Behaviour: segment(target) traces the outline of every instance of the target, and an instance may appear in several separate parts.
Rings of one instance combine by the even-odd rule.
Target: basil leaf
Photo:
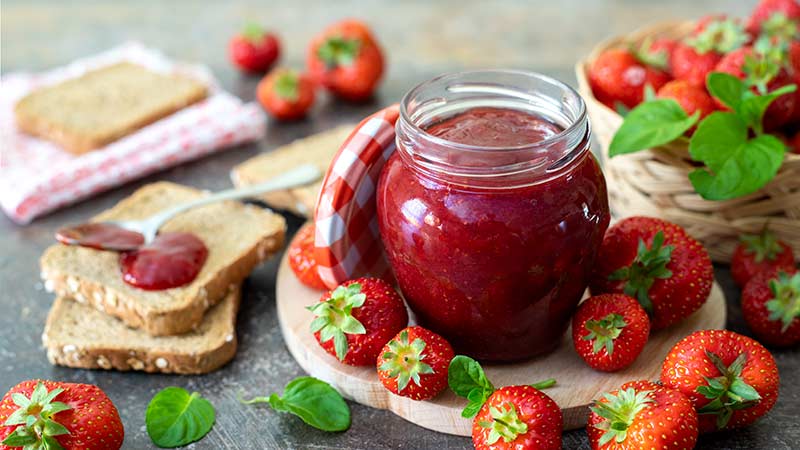
[[[730,112],[714,112],[705,118],[698,126],[690,142],[689,153],[694,160],[705,163],[712,172],[718,172],[728,159],[732,150],[737,148],[748,140],[748,127],[737,114]]]
[[[269,403],[274,410],[293,414],[302,419],[305,423],[321,430],[333,432],[347,430],[351,424],[351,416],[349,407],[340,394],[327,383],[318,379],[308,376],[295,378],[286,387],[282,397],[274,393],[269,397],[257,397],[248,401],[242,401],[246,404]]]
[[[733,149],[729,149],[724,160],[716,161],[719,167],[711,172],[705,169],[697,169],[689,174],[690,180],[698,193],[704,198],[710,200],[724,200],[738,197],[752,193],[761,188],[774,177],[781,165],[785,150],[784,144],[774,136],[768,135],[762,135],[743,143]]]
[[[609,148],[609,153],[611,157],[622,154],[630,153],[660,145],[666,144],[680,137],[698,121],[700,112],[696,112],[690,118],[676,101],[672,99],[658,99],[644,102],[629,112],[623,123],[613,138]]]
[[[750,91],[745,93],[738,109],[740,116],[746,121],[748,125],[755,129],[756,133],[761,134],[763,131],[762,123],[764,114],[772,102],[779,97],[795,91],[796,85],[787,85],[773,91],[765,95],[758,95]]]
[[[190,393],[183,388],[177,387],[167,387],[155,395],[148,405],[145,419],[147,432],[151,439],[158,447],[169,448],[183,446],[200,439],[209,432],[215,421],[215,411],[213,405],[196,392]]]
[[[713,72],[708,75],[706,82],[709,92],[732,110],[737,111],[744,95],[748,90],[742,80],[730,74],[721,72]]]
[[[448,383],[451,390],[457,395],[468,399],[468,404],[462,412],[462,417],[469,418],[475,416],[483,404],[494,391],[494,387],[488,379],[479,363],[471,358],[463,355],[457,355],[451,360],[448,371]]]

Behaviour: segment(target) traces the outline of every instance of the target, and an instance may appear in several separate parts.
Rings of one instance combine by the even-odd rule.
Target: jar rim
[[[587,118],[587,108],[584,100],[576,90],[567,84],[553,77],[536,72],[516,69],[479,69],[445,73],[427,80],[416,85],[403,96],[400,102],[400,119],[416,133],[420,133],[428,141],[435,144],[470,152],[482,152],[488,150],[500,152],[506,151],[510,152],[547,147],[551,146],[555,143],[563,140],[569,136],[576,133],[579,128],[586,126]],[[432,134],[413,121],[407,109],[411,99],[425,88],[448,79],[457,79],[479,74],[518,75],[550,84],[566,92],[574,98],[578,104],[577,116],[570,119],[571,123],[558,132],[539,141],[511,146],[487,146],[467,144],[446,139]]]

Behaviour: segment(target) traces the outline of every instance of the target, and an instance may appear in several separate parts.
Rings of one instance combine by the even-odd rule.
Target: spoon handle
[[[315,181],[321,177],[322,173],[316,166],[309,164],[304,164],[262,183],[248,187],[222,191],[164,210],[148,219],[148,228],[155,235],[160,227],[167,221],[176,215],[193,208],[220,201],[250,198],[264,193],[308,184]]]

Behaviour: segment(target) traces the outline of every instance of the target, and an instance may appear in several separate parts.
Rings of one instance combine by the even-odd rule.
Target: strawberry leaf
[[[747,234],[740,236],[740,240],[744,246],[744,253],[754,255],[755,262],[760,263],[764,261],[774,261],[783,249],[775,235],[765,228],[759,235],[751,235]]]
[[[630,111],[612,140],[609,149],[609,155],[613,157],[622,154],[631,153],[656,146],[666,144],[680,137],[694,125],[699,120],[699,111],[689,117],[679,104],[674,99],[658,99],[645,102]]]
[[[21,447],[34,449],[63,450],[63,448],[54,437],[71,433],[65,426],[53,420],[53,416],[59,412],[71,409],[71,407],[61,402],[55,402],[54,399],[65,390],[59,387],[50,391],[40,381],[34,388],[29,399],[20,393],[11,394],[12,400],[19,408],[9,415],[3,425],[8,426],[20,425],[2,441],[3,445],[11,447]]]
[[[776,278],[769,280],[769,287],[772,294],[773,298],[766,302],[765,306],[769,312],[769,319],[775,321],[781,321],[782,325],[781,332],[785,333],[795,320],[800,318],[800,273],[796,273],[791,276],[781,270]]]
[[[201,439],[210,431],[215,421],[215,411],[210,402],[202,397],[196,392],[190,394],[187,390],[179,387],[167,387],[156,394],[149,403],[145,414],[146,430],[154,444],[162,448],[170,448],[183,446]]]
[[[637,254],[630,266],[621,267],[610,274],[608,278],[613,281],[625,281],[623,289],[626,295],[636,298],[648,314],[653,314],[653,305],[649,295],[649,290],[656,279],[669,279],[673,273],[667,268],[674,246],[670,245],[663,245],[664,239],[664,233],[660,231],[654,235],[649,249],[642,239],[639,240]]]
[[[257,397],[247,401],[240,399],[241,403],[248,404],[268,403],[275,410],[281,412],[287,412],[297,416],[307,424],[320,430],[334,432],[347,430],[351,424],[351,415],[349,407],[340,394],[326,382],[312,377],[305,376],[296,378],[287,384],[282,397],[274,393],[268,397]]]

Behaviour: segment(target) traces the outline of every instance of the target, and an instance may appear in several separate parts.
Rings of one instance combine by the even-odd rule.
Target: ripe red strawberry
[[[800,132],[798,132],[793,135],[789,141],[789,145],[790,151],[791,151],[796,154],[800,154]],[[796,111],[800,111],[800,108],[797,108]]]
[[[734,50],[745,44],[749,38],[741,25],[736,20],[726,18],[722,16],[711,16],[699,22],[691,36],[678,44],[672,54],[670,62],[673,76],[678,79],[682,79],[700,87],[704,87],[707,75],[713,70],[724,54]]]
[[[531,449],[542,450],[562,449],[562,432],[563,420],[560,407],[548,396],[530,385],[504,387],[495,391],[483,405],[473,421],[472,435],[475,450]]]
[[[734,280],[740,288],[745,286],[749,280],[758,273],[778,269],[793,269],[795,263],[792,248],[784,242],[777,239],[773,233],[766,229],[758,235],[741,235],[739,244],[734,251],[731,261],[731,273]]]
[[[314,256],[315,248],[314,238],[315,228],[313,223],[308,223],[300,228],[288,247],[287,253],[288,263],[293,272],[302,283],[314,289],[323,290],[326,288],[318,273],[318,265]]]
[[[678,43],[676,40],[667,38],[658,38],[654,40],[646,39],[635,52],[635,57],[641,62],[648,66],[670,73],[669,61],[674,50]]]
[[[589,283],[593,294],[608,293],[624,293],[637,299],[651,317],[651,328],[655,330],[667,327],[687,317],[702,306],[709,296],[713,280],[713,268],[708,254],[700,243],[688,235],[684,229],[677,225],[660,219],[645,217],[630,217],[620,221],[607,230]]]
[[[275,34],[266,32],[259,26],[255,24],[248,24],[243,32],[234,36],[230,41],[228,47],[229,58],[235,65],[243,71],[251,73],[258,73],[265,72],[273,65],[280,55],[280,42]]]
[[[277,68],[265,76],[257,85],[256,96],[265,110],[278,120],[289,121],[301,119],[305,117],[315,101],[315,85],[308,76],[286,68]]]
[[[747,26],[747,31],[756,36],[761,32],[763,23],[771,18],[776,13],[781,13],[786,17],[792,20],[800,20],[800,4],[795,0],[761,0],[756,6],[749,18]]]
[[[685,80],[674,80],[665,84],[657,93],[657,98],[670,98],[676,100],[688,115],[693,115],[696,111],[700,111],[700,120],[701,120],[716,110],[717,106],[715,102],[705,89],[692,84]]]
[[[22,448],[47,449],[115,450],[121,448],[124,437],[124,429],[117,410],[111,401],[100,388],[94,385],[37,380],[27,380],[16,385],[7,392],[0,403],[0,449]]]
[[[361,278],[348,281],[322,296],[319,303],[308,307],[316,317],[311,324],[311,330],[320,344],[327,352],[346,364],[357,366],[373,365],[385,343],[408,325],[408,313],[402,300],[392,286],[382,279],[374,278]]]
[[[793,267],[786,270],[777,270],[759,273],[746,284],[741,297],[743,315],[748,325],[760,342],[776,346],[792,346],[800,343],[800,273]]]
[[[592,407],[587,426],[587,431],[592,449],[661,449],[690,450],[694,447],[698,437],[698,418],[691,401],[677,390],[664,387],[650,381],[632,381],[622,385],[619,390],[604,394]]]
[[[377,359],[378,376],[384,386],[393,393],[416,400],[423,400],[433,398],[448,386],[448,367],[454,356],[454,352],[450,344],[441,336],[420,326],[413,326],[404,329],[385,345]]]
[[[755,340],[728,330],[703,330],[694,332],[677,343],[668,354],[663,364],[660,379],[664,386],[679,390],[691,400],[699,415],[699,426],[701,433],[722,429],[738,428],[751,424],[770,410],[778,398],[779,377],[777,366],[771,353]]]
[[[597,370],[611,372],[625,368],[634,362],[643,349],[649,336],[650,324],[647,314],[636,299],[622,294],[603,294],[588,298],[580,305],[572,320],[572,336],[575,349],[588,365]]]
[[[636,59],[632,52],[622,49],[612,49],[604,52],[594,61],[588,71],[588,78],[597,99],[611,108],[618,108],[618,103],[628,108],[632,108],[641,103],[644,97],[644,88],[648,85],[657,90],[670,79],[669,75],[660,70],[646,66]]]

